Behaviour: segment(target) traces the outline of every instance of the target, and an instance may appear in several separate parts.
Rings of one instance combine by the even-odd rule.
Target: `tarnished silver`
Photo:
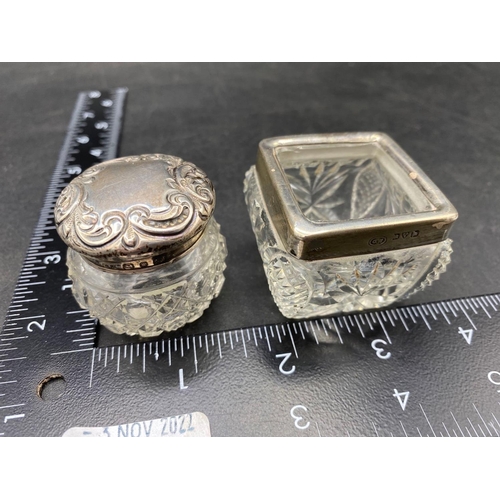
[[[55,222],[59,234],[66,244],[81,254],[92,263],[105,269],[119,271],[135,271],[150,268],[173,260],[181,256],[200,238],[215,208],[215,192],[212,184],[204,172],[193,164],[176,157],[160,154],[149,154],[121,158],[104,162],[88,169],[72,181],[61,193],[55,207]]]
[[[375,253],[435,243],[446,239],[453,222],[457,219],[458,213],[442,192],[402,149],[386,134],[373,132],[360,132],[288,136],[265,139],[259,144],[256,173],[265,205],[284,250],[297,258],[305,260],[316,260]],[[366,158],[376,159],[390,189],[395,189],[401,201],[399,209],[393,211],[391,206],[385,207],[386,212],[378,216],[364,216],[359,210],[357,215],[337,220],[315,220],[304,215],[289,181],[284,163],[316,161],[319,169],[321,162],[335,160],[349,159],[362,161]],[[363,197],[363,204],[374,192],[372,178],[366,176],[360,180],[365,186],[358,185],[357,190]]]

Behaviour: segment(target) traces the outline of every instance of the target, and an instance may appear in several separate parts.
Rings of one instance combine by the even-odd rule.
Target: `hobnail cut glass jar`
[[[101,270],[87,260],[70,247],[67,254],[68,275],[73,281],[73,295],[81,307],[87,309],[93,317],[99,318],[101,323],[114,333],[138,334],[143,337],[157,336],[163,332],[175,330],[199,318],[214,298],[218,297],[224,281],[225,258],[227,254],[225,239],[221,234],[217,222],[212,218],[202,237],[183,256],[172,262],[137,273],[117,273]]]
[[[244,185],[245,199],[272,296],[283,315],[289,318],[305,318],[384,307],[421,290],[440,277],[450,261],[452,240],[447,237],[451,224],[457,217],[456,210],[432,182],[390,138],[381,133],[356,133],[284,137],[264,140],[260,143],[257,164],[247,172]]]
[[[59,235],[68,244],[67,261],[69,275],[73,282],[72,292],[79,305],[114,333],[154,337],[165,331],[175,330],[200,317],[213,299],[218,296],[224,281],[225,259],[227,255],[225,240],[213,215],[215,196],[213,186],[204,172],[193,164],[172,156],[155,154],[115,159],[93,166],[74,179],[62,192],[55,206],[55,220]]]

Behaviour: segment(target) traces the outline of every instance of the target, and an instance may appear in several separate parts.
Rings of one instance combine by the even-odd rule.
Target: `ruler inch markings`
[[[397,314],[406,331],[409,331],[409,329],[402,315],[400,310],[398,308],[397,310]]]
[[[424,416],[434,436],[436,437],[436,434],[430,422],[428,417],[423,408],[421,404],[419,402],[419,405]]]
[[[196,343],[194,339],[194,337],[192,342],[193,348],[193,353],[194,359],[195,373],[198,373],[198,363],[196,347]]]
[[[485,421],[480,413],[478,409],[474,403],[472,403],[473,406],[480,418],[490,435],[491,437],[492,435]]]
[[[437,306],[439,310],[440,310],[442,315],[445,319],[445,321],[449,324],[447,325],[451,325],[451,323],[447,315],[444,310],[444,303],[437,303]]]
[[[246,345],[244,337],[244,333],[242,328],[241,333],[241,337],[244,351],[245,357],[246,358],[248,357]]]
[[[471,319],[470,317],[465,310],[462,305],[460,301],[458,304],[458,306],[462,311],[472,326],[474,330],[478,330],[477,329],[474,323]],[[456,302],[453,302],[454,305],[456,305]]]
[[[467,417],[467,419],[473,431],[475,432],[476,436],[476,437],[480,437],[471,421],[469,417]]]
[[[358,317],[356,314],[354,317],[359,330],[362,337],[365,338],[365,335],[359,322]]]
[[[375,315],[378,320],[379,323],[383,330],[389,344],[392,344],[392,342],[389,336],[384,323],[382,319],[380,317],[377,311],[375,314]]]
[[[374,329],[372,324],[368,316],[369,315],[364,314],[360,314],[361,318],[365,317],[364,318],[366,319],[370,329],[371,330],[373,331]]]
[[[220,338],[220,335],[221,334],[217,333],[217,338],[219,354],[219,358],[222,359],[222,354]]]
[[[490,314],[487,310],[483,304],[484,303],[480,300],[478,300],[479,308],[480,306],[488,317],[489,318],[491,319],[491,315]]]
[[[331,320],[335,328],[335,330],[339,339],[341,344],[344,344],[343,338],[342,338],[339,327],[338,328],[337,322],[335,317],[332,317]],[[341,325],[340,328],[342,328]]]
[[[330,327],[325,324],[325,319],[323,318],[320,319],[323,329],[322,327],[323,332],[326,337],[330,337],[329,336],[327,329],[332,327]],[[328,322],[328,318],[326,321]]]
[[[432,330],[432,328],[430,325],[430,324],[427,319],[425,311],[419,306],[413,307],[412,305],[412,308],[416,316],[421,318],[424,322],[429,330]]]
[[[268,334],[267,329],[268,328],[264,327],[264,332],[268,347],[270,353],[272,349],[271,348],[270,340]]]
[[[497,308],[496,307],[491,300],[489,296],[486,296],[485,299],[488,300],[488,301],[494,310],[497,311]]]
[[[432,308],[433,307],[427,307],[427,305],[426,304],[422,304],[422,308],[426,313],[431,315],[435,321],[436,319],[437,321],[437,317],[436,317]]]
[[[290,335],[289,336],[293,347],[294,353],[297,360],[299,358],[294,339],[293,340],[293,335],[290,329],[289,324],[287,324],[287,327],[290,333]]]

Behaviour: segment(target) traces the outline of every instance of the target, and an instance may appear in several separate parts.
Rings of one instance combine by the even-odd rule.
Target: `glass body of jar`
[[[72,292],[81,307],[89,310],[91,316],[99,318],[100,323],[114,333],[154,337],[165,331],[175,330],[200,317],[213,299],[218,296],[224,282],[225,259],[227,255],[225,239],[220,232],[220,227],[212,217],[199,240],[181,256],[170,262],[138,272],[113,272],[98,268],[73,249],[68,248],[67,263],[70,277],[73,281]]]
[[[253,166],[246,174],[244,189],[246,202],[259,251],[262,259],[270,290],[276,304],[283,315],[289,318],[307,318],[384,307],[423,289],[437,279],[450,261],[452,239],[448,239],[435,243],[363,255],[312,260],[301,260],[284,249],[265,204],[258,184],[256,170]]]

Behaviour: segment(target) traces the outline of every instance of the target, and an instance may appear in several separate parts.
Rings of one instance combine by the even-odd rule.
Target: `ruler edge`
[[[66,126],[66,131],[62,146],[59,152],[56,163],[45,190],[38,218],[33,227],[30,234],[27,248],[24,250],[23,259],[8,301],[4,318],[1,324],[0,333],[3,332],[8,321],[10,310],[15,297],[14,292],[23,271],[27,254],[36,232],[40,227],[43,217],[43,211],[46,206],[49,199],[51,189],[62,176],[64,166],[69,156],[72,141],[76,132],[76,128],[86,100],[91,92],[108,92],[111,94],[116,94],[118,98],[118,111],[113,110],[111,115],[113,122],[116,126],[110,135],[110,138],[108,150],[113,153],[106,156],[105,159],[113,158],[118,152],[120,146],[126,102],[128,91],[128,87],[118,87],[114,88],[101,90],[87,90],[78,92],[69,120]]]
[[[87,351],[123,346],[148,344],[146,343],[178,338],[197,337],[205,335],[213,335],[243,330],[248,330],[267,327],[275,327],[283,325],[288,325],[300,322],[328,320],[341,317],[353,317],[358,315],[395,310],[408,309],[412,307],[425,306],[431,304],[446,303],[474,298],[500,295],[500,292],[485,293],[444,299],[440,300],[424,301],[406,305],[397,305],[374,309],[367,309],[332,315],[303,318],[284,318],[284,321],[249,325],[210,331],[194,333],[183,333],[182,328],[171,332],[166,332],[154,337],[141,337],[138,335],[130,336],[125,334],[116,334],[111,332],[97,320],[96,331],[96,344]],[[105,328],[110,334],[120,338],[130,338],[132,341],[115,344],[97,345],[97,340],[100,334],[99,330]],[[495,299],[500,303],[500,298]]]

